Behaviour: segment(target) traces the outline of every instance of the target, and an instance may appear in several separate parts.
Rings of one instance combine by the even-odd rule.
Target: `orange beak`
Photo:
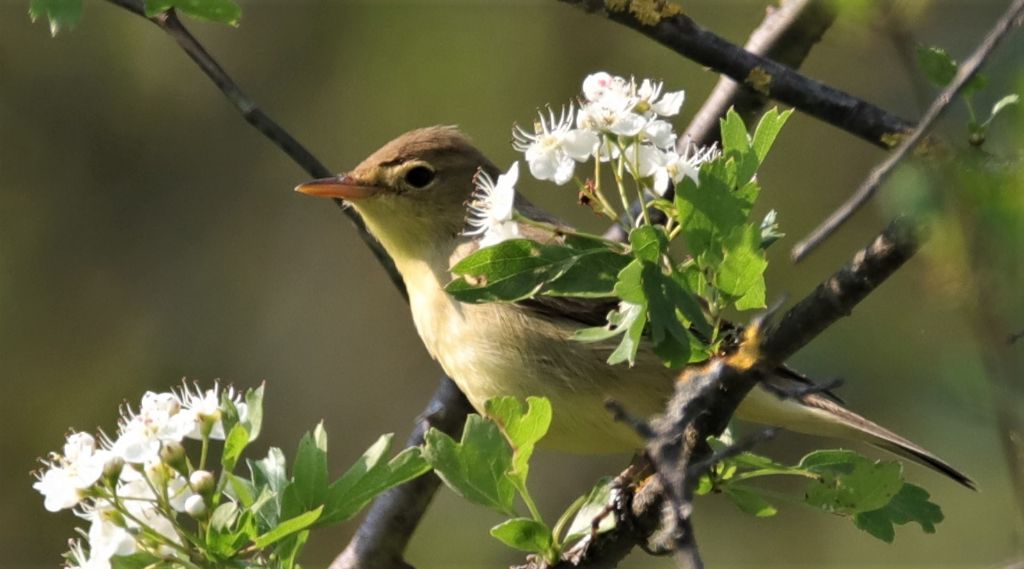
[[[340,175],[335,177],[319,179],[304,183],[296,187],[295,191],[316,197],[337,198],[348,200],[357,200],[367,198],[378,194],[383,188],[362,183],[348,175]]]

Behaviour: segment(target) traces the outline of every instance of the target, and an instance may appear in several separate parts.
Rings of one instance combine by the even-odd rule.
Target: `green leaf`
[[[239,510],[237,505],[233,502],[226,502],[219,505],[212,513],[209,521],[211,528],[220,532],[225,532],[231,528],[235,521]]]
[[[702,361],[707,355],[700,349],[702,345],[689,331],[690,320],[683,312],[699,317],[695,323],[709,330],[699,306],[691,293],[683,288],[685,285],[683,281],[664,274],[658,266],[644,261],[641,275],[643,291],[647,299],[648,313],[654,350],[669,366],[679,368],[693,361]]]
[[[730,108],[727,113],[726,117],[720,120],[720,126],[723,149],[723,154],[731,154],[744,155],[751,149],[751,142],[745,125],[740,115],[736,112],[734,108]]]
[[[766,214],[761,223],[760,228],[760,244],[762,249],[766,249],[775,242],[786,235],[780,231],[777,219],[777,211],[773,209]]]
[[[611,365],[627,362],[629,366],[633,366],[640,345],[647,318],[646,319],[647,310],[646,303],[640,305],[624,302],[627,307],[628,315],[632,317],[628,322],[628,327],[619,344],[609,357],[607,363]]]
[[[109,560],[111,569],[143,569],[149,567],[157,566],[161,559],[151,554],[142,552],[138,552],[127,556],[114,555]]]
[[[45,17],[49,22],[51,35],[56,36],[59,32],[74,28],[81,19],[82,9],[82,0],[31,0],[29,7],[29,18],[34,22]]]
[[[181,13],[198,19],[237,26],[241,17],[241,8],[232,0],[145,0],[144,7],[146,16],[151,18],[171,9],[175,9]]]
[[[431,469],[417,447],[406,448],[387,463],[383,460],[390,450],[393,440],[393,433],[382,436],[338,479],[330,485],[325,503],[325,512],[317,525],[322,526],[346,520],[354,516],[375,498],[387,490],[423,474]]]
[[[227,481],[226,493],[233,499],[247,508],[251,508],[255,502],[255,487],[251,482],[239,476],[227,472],[223,473]]]
[[[514,397],[499,397],[488,400],[485,404],[485,413],[500,429],[513,450],[513,465],[510,475],[518,478],[517,482],[521,488],[525,488],[529,467],[529,462],[536,444],[547,433],[552,417],[551,403],[546,398],[530,396],[527,400],[527,408],[525,412],[520,401]]]
[[[876,510],[855,514],[854,521],[856,526],[877,538],[890,543],[894,540],[895,535],[894,524],[902,525],[913,522],[917,522],[925,533],[935,533],[935,524],[942,522],[944,517],[940,507],[929,500],[930,496],[927,491],[915,485],[908,483],[904,483],[901,489],[886,506]]]
[[[970,98],[976,93],[985,89],[988,83],[988,79],[986,75],[981,73],[976,73],[965,83],[961,93],[964,98]]]
[[[604,341],[626,332],[629,326],[642,312],[642,306],[634,303],[622,302],[617,308],[609,312],[606,325],[602,326],[583,328],[576,331],[573,336],[573,340],[588,343]]]
[[[631,262],[619,272],[614,290],[615,295],[625,302],[637,304],[646,304],[646,299],[642,283],[643,261],[636,259]]]
[[[300,440],[293,467],[291,488],[297,500],[296,504],[302,511],[309,510],[323,503],[326,497],[328,485],[326,434],[321,421],[315,428],[312,434],[306,433]],[[289,507],[287,513],[294,514]]]
[[[271,447],[266,458],[256,461],[249,461],[248,464],[252,477],[253,483],[259,486],[267,486],[272,490],[276,492],[280,491],[289,482],[286,474],[286,460],[281,449],[275,447]]]
[[[942,88],[951,82],[957,71],[957,63],[940,47],[918,46],[917,51],[917,56],[918,64],[927,79],[937,86]]]
[[[630,262],[630,257],[612,251],[605,247],[598,249],[593,249],[583,252],[576,256],[569,267],[553,281],[546,282],[539,293],[544,295],[555,296],[569,296],[581,298],[599,298],[612,296],[618,273]]]
[[[805,499],[808,504],[836,514],[849,515],[876,510],[887,505],[900,490],[903,485],[901,464],[895,461],[872,461],[852,451],[832,450],[812,453],[804,457],[799,466],[821,475],[821,479],[810,482]]]
[[[782,128],[788,119],[793,113],[792,109],[780,113],[777,108],[772,108],[763,115],[756,128],[753,138],[752,146],[759,162],[763,162]]]
[[[319,518],[324,508],[322,505],[316,508],[284,521],[280,523],[277,527],[255,539],[254,544],[256,547],[262,549],[278,541],[295,533],[305,530],[314,524]]]
[[[490,534],[508,546],[518,550],[537,553],[545,555],[552,550],[553,542],[550,529],[543,523],[529,518],[512,518],[490,529]]]
[[[245,397],[247,410],[247,414],[245,423],[249,432],[250,442],[256,439],[259,435],[261,429],[263,416],[263,401],[265,384],[261,384],[258,388],[246,390]]]
[[[729,497],[740,510],[757,517],[770,517],[777,514],[777,509],[772,505],[760,494],[754,490],[734,485],[726,485],[723,489],[725,495]]]
[[[539,292],[544,285],[563,275],[584,252],[561,246],[543,245],[527,239],[516,239],[502,242],[493,246],[481,249],[464,258],[451,269],[456,278],[444,288],[448,293],[464,302],[518,301],[532,296]]]
[[[593,531],[593,522],[600,515],[604,514],[607,507],[611,502],[612,498],[611,493],[614,481],[613,477],[602,477],[588,493],[584,502],[576,514],[566,533],[564,541],[567,544],[587,536]],[[604,515],[598,523],[597,533],[604,533],[614,529],[616,521],[614,515]]]
[[[699,186],[687,177],[676,188],[676,203],[682,234],[690,251],[696,259],[704,259],[706,263],[713,265],[722,259],[722,242],[733,230],[746,222],[759,191],[757,182],[750,182],[737,190],[733,190],[721,168],[701,168]]]
[[[1005,96],[995,103],[992,108],[988,122],[995,118],[998,114],[1010,106],[1018,104],[1019,100],[1019,96],[1016,94],[1010,94]]]
[[[765,287],[764,274],[767,264],[761,244],[761,233],[759,228],[752,224],[747,224],[735,229],[723,244],[725,248],[725,254],[714,283],[720,291],[731,298],[738,310],[756,309],[765,307]]]
[[[250,440],[249,434],[246,428],[240,424],[236,424],[229,432],[225,439],[224,447],[221,460],[221,464],[225,472],[229,472],[233,470],[237,462]]]
[[[308,529],[293,534],[285,539],[278,541],[274,551],[275,556],[280,560],[281,565],[281,569],[292,569],[297,566],[295,561],[308,539],[310,533]]]
[[[507,515],[514,515],[513,502],[515,495],[515,487],[508,473],[512,465],[512,450],[496,425],[475,414],[470,414],[467,419],[460,442],[456,443],[450,436],[432,427],[426,434],[423,456],[447,485],[458,494],[475,503],[490,507]]]
[[[633,257],[640,260],[655,263],[660,261],[661,256],[668,246],[668,240],[663,228],[659,226],[655,226],[643,225],[631,231],[629,236]]]

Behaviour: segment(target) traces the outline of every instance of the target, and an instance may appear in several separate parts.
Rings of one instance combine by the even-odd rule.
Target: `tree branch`
[[[439,485],[439,480],[434,476],[423,476],[403,486],[390,490],[375,501],[352,541],[332,565],[335,569],[349,567],[388,569],[409,567],[402,559],[403,552]],[[271,118],[247,95],[204,47],[187,29],[172,10],[149,19],[145,14],[143,0],[107,0],[113,4],[151,21],[170,36],[214,83],[248,123],[260,132],[313,178],[329,177],[334,174],[287,131]],[[423,443],[423,435],[432,425],[453,436],[459,432],[470,409],[468,401],[449,378],[444,376],[407,442],[407,446],[417,446]],[[358,214],[341,200],[334,201],[349,219],[404,298],[408,299],[404,283],[393,262],[376,239],[370,235]]]
[[[711,451],[706,444],[707,436],[721,434],[738,405],[759,379],[843,317],[905,263],[918,249],[918,235],[908,220],[898,218],[848,263],[787,312],[778,325],[753,335],[735,355],[716,359],[702,368],[684,370],[665,415],[652,419],[649,428],[655,435],[647,447],[659,475],[659,483],[645,485],[634,497],[631,504],[616,511],[620,522],[612,531],[598,535],[586,549],[559,566],[614,568],[637,544],[646,544],[661,527],[662,515],[667,503],[673,514],[668,534],[678,562],[685,567],[701,567],[695,539],[689,519],[692,512],[692,491]],[[764,325],[757,321],[750,327],[755,331]]]
[[[751,34],[745,46],[746,50],[754,54],[772,59],[794,68],[799,68],[812,48],[820,39],[834,21],[836,13],[833,0],[791,0],[776,7],[769,7],[765,18]],[[722,77],[716,85],[676,144],[681,150],[687,145],[707,146],[720,139],[719,120],[733,107],[748,125],[763,111],[768,99],[759,93],[726,77]],[[624,243],[627,237],[628,217],[624,215],[620,221],[608,228],[603,235],[607,239]],[[639,217],[642,206],[637,200],[630,206],[633,218]],[[664,196],[671,201],[674,192],[670,187]]]
[[[890,148],[897,136],[912,129],[912,124],[872,104],[799,73],[783,64],[750,52],[703,28],[682,12],[678,6],[665,0],[558,0],[590,12],[600,12],[612,20],[639,32],[685,57],[727,76],[766,96],[791,106],[884,148]]]
[[[977,72],[1011,28],[1024,14],[1024,0],[1014,0],[970,57],[959,66],[957,73],[951,82],[935,99],[918,125],[881,164],[876,167],[848,200],[844,203],[807,237],[793,248],[792,255],[795,261],[801,260],[834,232],[870,199],[895,168],[921,140],[934,123],[947,109],[951,102]]]

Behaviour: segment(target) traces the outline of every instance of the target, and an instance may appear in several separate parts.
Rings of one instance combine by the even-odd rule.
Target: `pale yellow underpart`
[[[475,408],[481,410],[488,399],[498,396],[544,396],[552,402],[553,423],[541,446],[576,453],[605,453],[637,450],[643,444],[630,427],[615,421],[603,404],[609,397],[625,406],[632,414],[647,417],[663,410],[678,371],[666,369],[654,354],[642,349],[634,367],[608,365],[605,361],[615,345],[604,343],[582,343],[569,339],[577,326],[549,320],[510,304],[469,304],[456,301],[441,288],[449,279],[449,257],[426,261],[419,259],[398,259],[399,267],[405,279],[415,325],[427,349],[462,390]],[[809,433],[849,437],[856,432],[825,413],[790,401],[785,401],[759,387],[754,389],[738,410],[738,417]]]

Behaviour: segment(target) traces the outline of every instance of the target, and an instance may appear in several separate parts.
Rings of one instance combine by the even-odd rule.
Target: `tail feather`
[[[945,475],[956,482],[973,490],[977,490],[974,481],[965,474],[927,450],[887,429],[839,405],[831,400],[816,394],[801,397],[801,402],[809,407],[825,412],[837,419],[861,435],[862,440],[872,445],[930,468]]]
[[[829,436],[838,438],[860,440],[887,451],[916,462],[943,474],[958,483],[973,490],[977,488],[971,478],[925,449],[877,424],[847,409],[826,396],[815,393],[803,395],[796,398],[782,398],[762,386],[757,386],[747,397],[737,411],[737,415],[742,419],[768,424],[807,434]],[[773,383],[790,380],[774,377]]]

